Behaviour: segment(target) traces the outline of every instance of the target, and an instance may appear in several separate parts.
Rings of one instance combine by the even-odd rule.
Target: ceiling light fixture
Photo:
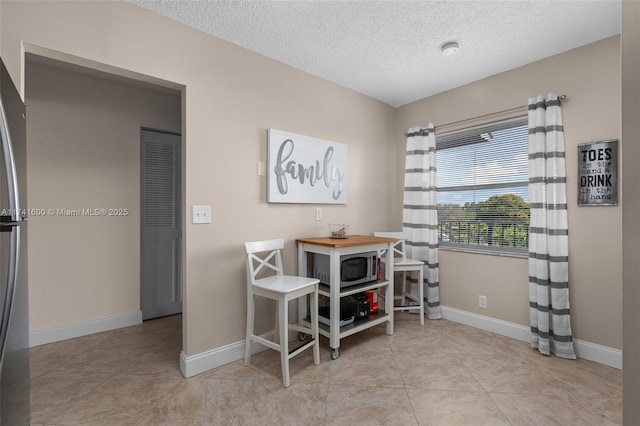
[[[459,44],[456,42],[449,42],[444,44],[441,48],[442,54],[446,56],[452,56],[456,54],[459,50]]]

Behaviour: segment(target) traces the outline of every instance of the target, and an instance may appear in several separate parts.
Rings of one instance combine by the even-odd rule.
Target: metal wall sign
[[[347,204],[347,161],[348,145],[274,129],[268,129],[268,146],[267,203],[298,203]]]
[[[614,206],[618,204],[618,140],[608,140],[597,142],[578,144],[578,206]]]

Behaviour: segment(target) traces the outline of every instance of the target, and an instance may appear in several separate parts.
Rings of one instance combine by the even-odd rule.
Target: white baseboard
[[[525,342],[530,342],[530,332],[529,327],[445,306],[441,306],[442,317],[448,320],[491,332]],[[188,357],[182,352],[180,358],[180,369],[185,379],[190,377],[243,358],[245,341],[243,340]],[[578,357],[616,368],[622,369],[622,351],[589,342],[574,339],[574,347]],[[254,344],[253,349],[253,354],[269,349],[262,345]]]
[[[130,326],[142,323],[142,311],[135,311],[135,312],[71,324],[30,332],[29,339],[29,345],[32,347],[83,336]]]
[[[574,339],[574,346],[577,356],[584,359],[595,362],[622,370],[623,354],[622,350],[620,350],[589,342],[583,341],[578,339]]]
[[[441,306],[442,317],[448,320],[484,330],[525,342],[530,342],[530,328],[522,325],[504,321],[489,317],[445,306]],[[573,338],[574,348],[578,357],[622,370],[622,351],[620,350]]]
[[[186,356],[183,350],[180,356],[180,370],[186,379],[209,370],[244,358],[245,341],[243,340],[238,342],[227,345],[201,353],[191,356]],[[267,347],[254,342],[252,354],[258,353],[268,349]]]
[[[490,332],[522,341],[530,342],[530,331],[529,327],[477,314],[441,305],[441,311],[443,319],[445,319]]]

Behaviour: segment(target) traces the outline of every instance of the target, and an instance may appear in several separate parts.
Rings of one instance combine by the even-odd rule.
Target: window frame
[[[526,114],[506,119],[498,120],[479,125],[471,126],[438,134],[436,127],[436,156],[441,151],[446,149],[470,145],[480,142],[480,141],[473,142],[472,137],[476,134],[480,134],[522,126],[528,126],[528,118]],[[470,244],[442,241],[442,230],[439,213],[438,218],[438,240],[439,248],[443,250],[489,255],[528,258],[528,247],[493,246],[476,244]],[[523,180],[501,183],[461,185],[442,187],[438,184],[437,192],[469,191],[528,187],[528,168],[527,171],[527,179]],[[527,240],[528,238],[528,230],[529,224],[527,224]],[[528,159],[528,147],[526,153]]]

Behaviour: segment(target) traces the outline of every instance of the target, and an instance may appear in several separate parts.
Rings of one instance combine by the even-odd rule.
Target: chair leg
[[[278,302],[279,324],[278,328],[280,337],[280,346],[281,358],[282,376],[284,387],[289,387],[290,383],[289,372],[288,340],[288,304],[286,298],[282,297]]]
[[[251,360],[252,344],[252,339],[254,323],[255,301],[255,296],[249,294],[247,300],[247,322],[246,329],[245,350],[245,354],[244,365],[247,366],[249,365]]]
[[[424,274],[423,267],[421,267],[418,271],[418,276],[419,298],[420,303],[419,301],[420,308],[419,312],[420,318],[420,324],[424,326],[424,302],[424,277],[423,279]]]
[[[402,279],[402,285],[401,289],[402,303],[403,306],[407,305],[406,292],[407,291],[406,286],[406,271],[402,271],[401,273]]]
[[[314,362],[315,366],[320,364],[320,357],[318,323],[318,284],[316,284],[315,291],[310,295],[311,303],[311,324],[312,338],[315,341],[313,349]]]
[[[276,302],[277,306],[276,305],[275,316],[275,320],[273,340],[276,341],[280,341],[280,317],[279,306],[280,306],[279,302]]]

